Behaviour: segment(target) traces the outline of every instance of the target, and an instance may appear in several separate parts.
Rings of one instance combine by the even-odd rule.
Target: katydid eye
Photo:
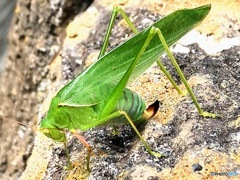
[[[49,129],[44,129],[44,133],[49,134],[50,133]]]

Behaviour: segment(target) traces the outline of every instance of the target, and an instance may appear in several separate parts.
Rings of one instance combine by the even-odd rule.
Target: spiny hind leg
[[[171,61],[178,73],[188,92],[193,100],[194,103],[200,115],[204,116],[205,117],[211,117],[215,118],[216,116],[216,114],[211,113],[203,111],[197,100],[197,99],[188,83],[181,70],[179,66],[171,52],[159,28],[151,27],[157,30],[154,32],[159,35],[158,36],[160,40],[163,45],[165,50]],[[114,7],[109,25],[107,31],[106,35],[104,39],[104,43],[100,52],[99,57],[101,57],[105,52],[108,44],[109,38],[113,25],[118,13],[120,13],[125,21],[126,21],[132,31],[136,34],[138,33],[138,31],[125,13],[120,7]],[[179,94],[185,95],[186,93],[181,90],[170,74],[166,69],[162,63],[160,59],[156,61],[158,62],[157,63],[160,68],[170,81]]]

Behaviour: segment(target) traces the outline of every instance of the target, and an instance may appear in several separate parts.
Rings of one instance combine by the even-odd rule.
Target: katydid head
[[[49,138],[50,138],[56,141],[60,142],[64,142],[66,141],[65,132],[62,130],[61,130],[54,125],[49,122],[47,118],[47,117],[42,120],[40,128],[40,132],[42,133]]]

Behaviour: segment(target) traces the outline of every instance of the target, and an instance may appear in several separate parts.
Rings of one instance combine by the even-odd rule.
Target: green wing
[[[112,91],[115,86],[120,80],[138,53],[145,41],[147,35],[150,28],[147,28],[111,51],[102,57],[59,91],[58,95],[60,98],[61,105],[65,105],[81,107],[93,105],[105,100]],[[177,41],[204,19],[211,9],[210,4],[193,9],[187,9],[179,10],[154,23],[153,26],[161,29],[163,35],[169,47],[170,46]],[[144,72],[147,69],[157,60],[164,51],[164,49],[157,36],[151,41],[151,42],[141,58],[129,80],[131,82]]]

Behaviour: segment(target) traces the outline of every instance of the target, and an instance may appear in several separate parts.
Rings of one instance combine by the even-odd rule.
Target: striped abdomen
[[[129,116],[134,123],[141,123],[141,122],[150,118],[155,115],[159,107],[159,102],[157,101],[146,109],[146,107],[145,103],[140,96],[136,93],[128,89],[124,89],[123,94],[119,100],[114,111],[119,111],[117,110],[125,111]],[[124,116],[122,116],[111,121],[114,123],[127,123],[127,121]]]
[[[121,110],[126,112],[130,117],[133,121],[135,121],[141,118],[144,111],[146,107],[145,103],[140,96],[136,93],[128,89],[125,89],[123,92],[123,94],[117,104],[116,109],[117,110]]]

